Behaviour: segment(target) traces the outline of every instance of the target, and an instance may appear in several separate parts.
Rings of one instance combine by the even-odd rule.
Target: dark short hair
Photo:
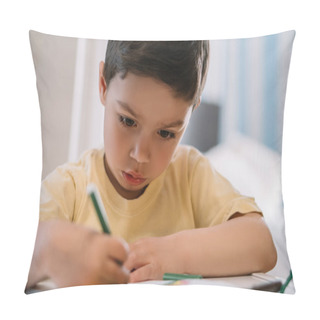
[[[207,73],[209,57],[209,41],[117,41],[109,40],[106,51],[105,62],[103,73],[107,86],[118,73],[124,78],[129,71],[137,75],[148,76],[157,79],[170,86],[173,90],[176,96],[180,97],[189,102],[196,104],[203,90]]]

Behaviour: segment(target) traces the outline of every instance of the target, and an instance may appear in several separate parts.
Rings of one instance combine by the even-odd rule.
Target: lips
[[[122,172],[124,178],[128,184],[135,186],[137,186],[144,183],[146,180],[144,177],[139,174],[135,172],[131,171],[127,172]]]

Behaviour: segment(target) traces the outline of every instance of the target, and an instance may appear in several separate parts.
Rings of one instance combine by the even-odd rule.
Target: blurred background
[[[270,228],[278,251],[278,264],[270,273],[285,279],[291,270],[286,248],[281,181],[281,158],[284,105],[292,43],[295,35],[293,31],[268,36],[244,39],[210,41],[210,59],[209,72],[200,107],[195,110],[181,143],[190,144],[196,147],[206,155],[214,167],[230,180],[233,185],[243,194],[254,197],[264,214],[266,221]],[[43,154],[43,162],[42,179],[58,166],[68,161],[75,161],[88,148],[103,147],[103,121],[104,109],[99,100],[98,81],[99,62],[104,60],[107,41],[101,40],[81,39],[53,36],[31,31],[30,35],[31,45],[37,80],[37,85],[41,110],[41,119]],[[295,291],[292,285],[288,290]]]
[[[182,142],[194,145],[204,152],[219,143],[224,142],[234,133],[240,133],[250,137],[277,152],[281,153],[282,142],[283,110],[290,56],[290,48],[293,36],[293,32],[286,32],[275,35],[246,39],[210,41],[211,56],[207,82],[202,97],[202,106],[195,110]],[[103,140],[103,108],[100,102],[98,92],[98,64],[104,59],[107,41],[50,36],[40,33],[31,31],[32,50],[37,76],[37,84],[41,109],[43,152],[44,161],[43,178],[58,165],[68,161],[75,161],[83,151],[89,148],[102,146]]]

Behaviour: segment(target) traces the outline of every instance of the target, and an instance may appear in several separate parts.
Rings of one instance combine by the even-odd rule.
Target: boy
[[[265,272],[273,268],[276,262],[276,251],[269,231],[263,220],[261,212],[252,199],[239,194],[228,181],[212,169],[207,159],[194,148],[178,145],[193,110],[199,106],[208,68],[209,43],[205,41],[157,42],[128,42],[108,41],[105,63],[101,62],[99,67],[99,89],[100,99],[105,108],[104,129],[104,149],[87,151],[77,163],[69,164],[59,167],[43,181],[41,195],[41,211],[37,238],[27,288],[48,276],[59,286],[67,286],[85,284],[135,282],[162,278],[164,272],[200,274],[204,276],[226,276]],[[109,220],[112,236],[101,234],[101,228],[89,198],[86,194],[86,185],[92,182],[96,184],[100,192]],[[123,265],[116,264],[116,260],[121,261]]]

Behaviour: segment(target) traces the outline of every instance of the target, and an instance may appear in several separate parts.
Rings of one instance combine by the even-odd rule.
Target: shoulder
[[[71,162],[67,162],[59,166],[44,179],[47,180],[69,180],[75,183],[80,179],[85,179],[86,176],[91,174],[90,173],[96,166],[100,158],[102,161],[104,152],[102,149],[91,149],[84,151],[80,157],[79,157],[78,161]]]
[[[101,160],[99,159],[103,159],[104,153],[104,149],[90,149],[85,151],[84,151],[80,157],[78,162],[74,164],[84,166],[87,164],[89,164],[96,163],[94,162]]]
[[[204,157],[204,156],[199,150],[192,146],[188,145],[178,145],[178,146],[173,156],[173,161],[178,161],[182,159],[195,160],[197,160]]]
[[[179,165],[186,165],[190,168],[192,168],[203,162],[207,163],[208,161],[207,159],[199,150],[192,146],[186,145],[179,145],[176,150],[174,154],[172,159],[172,163],[174,166]]]
[[[193,175],[199,175],[206,174],[207,171],[211,169],[210,163],[204,155],[197,149],[191,146],[187,145],[179,145],[176,150],[172,158],[171,164],[170,164],[168,173],[175,175],[178,179],[187,178],[191,182]]]

